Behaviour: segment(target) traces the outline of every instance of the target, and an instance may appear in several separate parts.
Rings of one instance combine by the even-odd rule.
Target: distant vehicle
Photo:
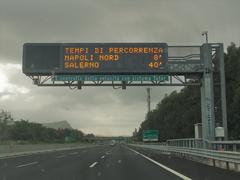
[[[113,146],[117,143],[116,142],[115,140],[111,140],[110,143],[111,146]]]

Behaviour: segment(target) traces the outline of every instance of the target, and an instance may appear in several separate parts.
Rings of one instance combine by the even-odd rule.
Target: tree
[[[11,114],[3,110],[0,113],[0,141],[3,140],[8,139],[8,125],[12,123],[13,122],[13,118],[12,118]]]

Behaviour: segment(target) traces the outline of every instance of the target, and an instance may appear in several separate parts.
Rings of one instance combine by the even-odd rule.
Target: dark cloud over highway
[[[44,122],[62,120],[68,120],[73,127],[98,134],[111,135],[130,135],[134,128],[139,126],[140,122],[144,119],[146,112],[146,88],[129,88],[125,91],[108,88],[85,88],[80,91],[72,91],[66,88],[40,88],[33,85],[30,79],[21,73],[22,45],[27,42],[130,42],[165,42],[171,45],[200,45],[205,41],[201,34],[202,30],[209,30],[209,42],[223,42],[227,46],[232,42],[239,43],[240,35],[239,10],[240,0],[201,0],[147,0],[110,0],[40,0],[0,0],[0,107],[7,110],[11,111],[16,118],[25,118],[37,122]],[[165,94],[177,88],[162,87],[152,89],[153,106],[163,98]]]

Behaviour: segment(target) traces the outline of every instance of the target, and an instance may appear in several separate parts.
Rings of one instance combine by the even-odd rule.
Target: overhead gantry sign
[[[225,140],[227,137],[227,124],[226,107],[225,82],[223,44],[219,43],[209,44],[204,44],[201,46],[169,46],[165,43],[25,43],[23,49],[23,73],[30,77],[37,86],[66,86],[80,89],[84,86],[119,86],[124,89],[128,86],[185,86],[196,85],[201,87],[201,99],[203,138],[213,140],[215,136],[215,118],[216,108],[220,113],[222,122],[225,132]],[[214,91],[217,87],[217,83],[219,88],[220,96],[216,104],[214,98]]]
[[[80,43],[76,44],[24,44],[23,61],[23,72],[27,75],[51,75],[53,71],[57,74],[66,74],[70,75],[75,74],[143,74],[167,72],[165,65],[168,58],[167,55],[167,44],[163,43],[147,43],[143,44],[139,43],[122,43],[124,44],[116,43]]]
[[[204,72],[204,64],[200,56],[200,46],[188,46],[183,47],[169,46],[165,43],[25,43],[23,50],[23,72],[34,80],[35,84],[42,86],[69,86],[73,87],[92,86],[98,85],[99,86],[158,86],[165,82],[165,85],[199,85],[199,83],[188,83],[186,79],[183,80],[177,77],[177,75],[194,75],[192,74],[199,75]],[[53,83],[47,83],[51,79]]]

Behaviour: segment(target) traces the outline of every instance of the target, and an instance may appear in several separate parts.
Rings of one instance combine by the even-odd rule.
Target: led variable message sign
[[[167,71],[166,70],[166,63],[168,58],[167,45],[166,43],[25,43],[23,50],[23,72],[28,75],[49,75],[53,73],[56,74],[155,74]]]

